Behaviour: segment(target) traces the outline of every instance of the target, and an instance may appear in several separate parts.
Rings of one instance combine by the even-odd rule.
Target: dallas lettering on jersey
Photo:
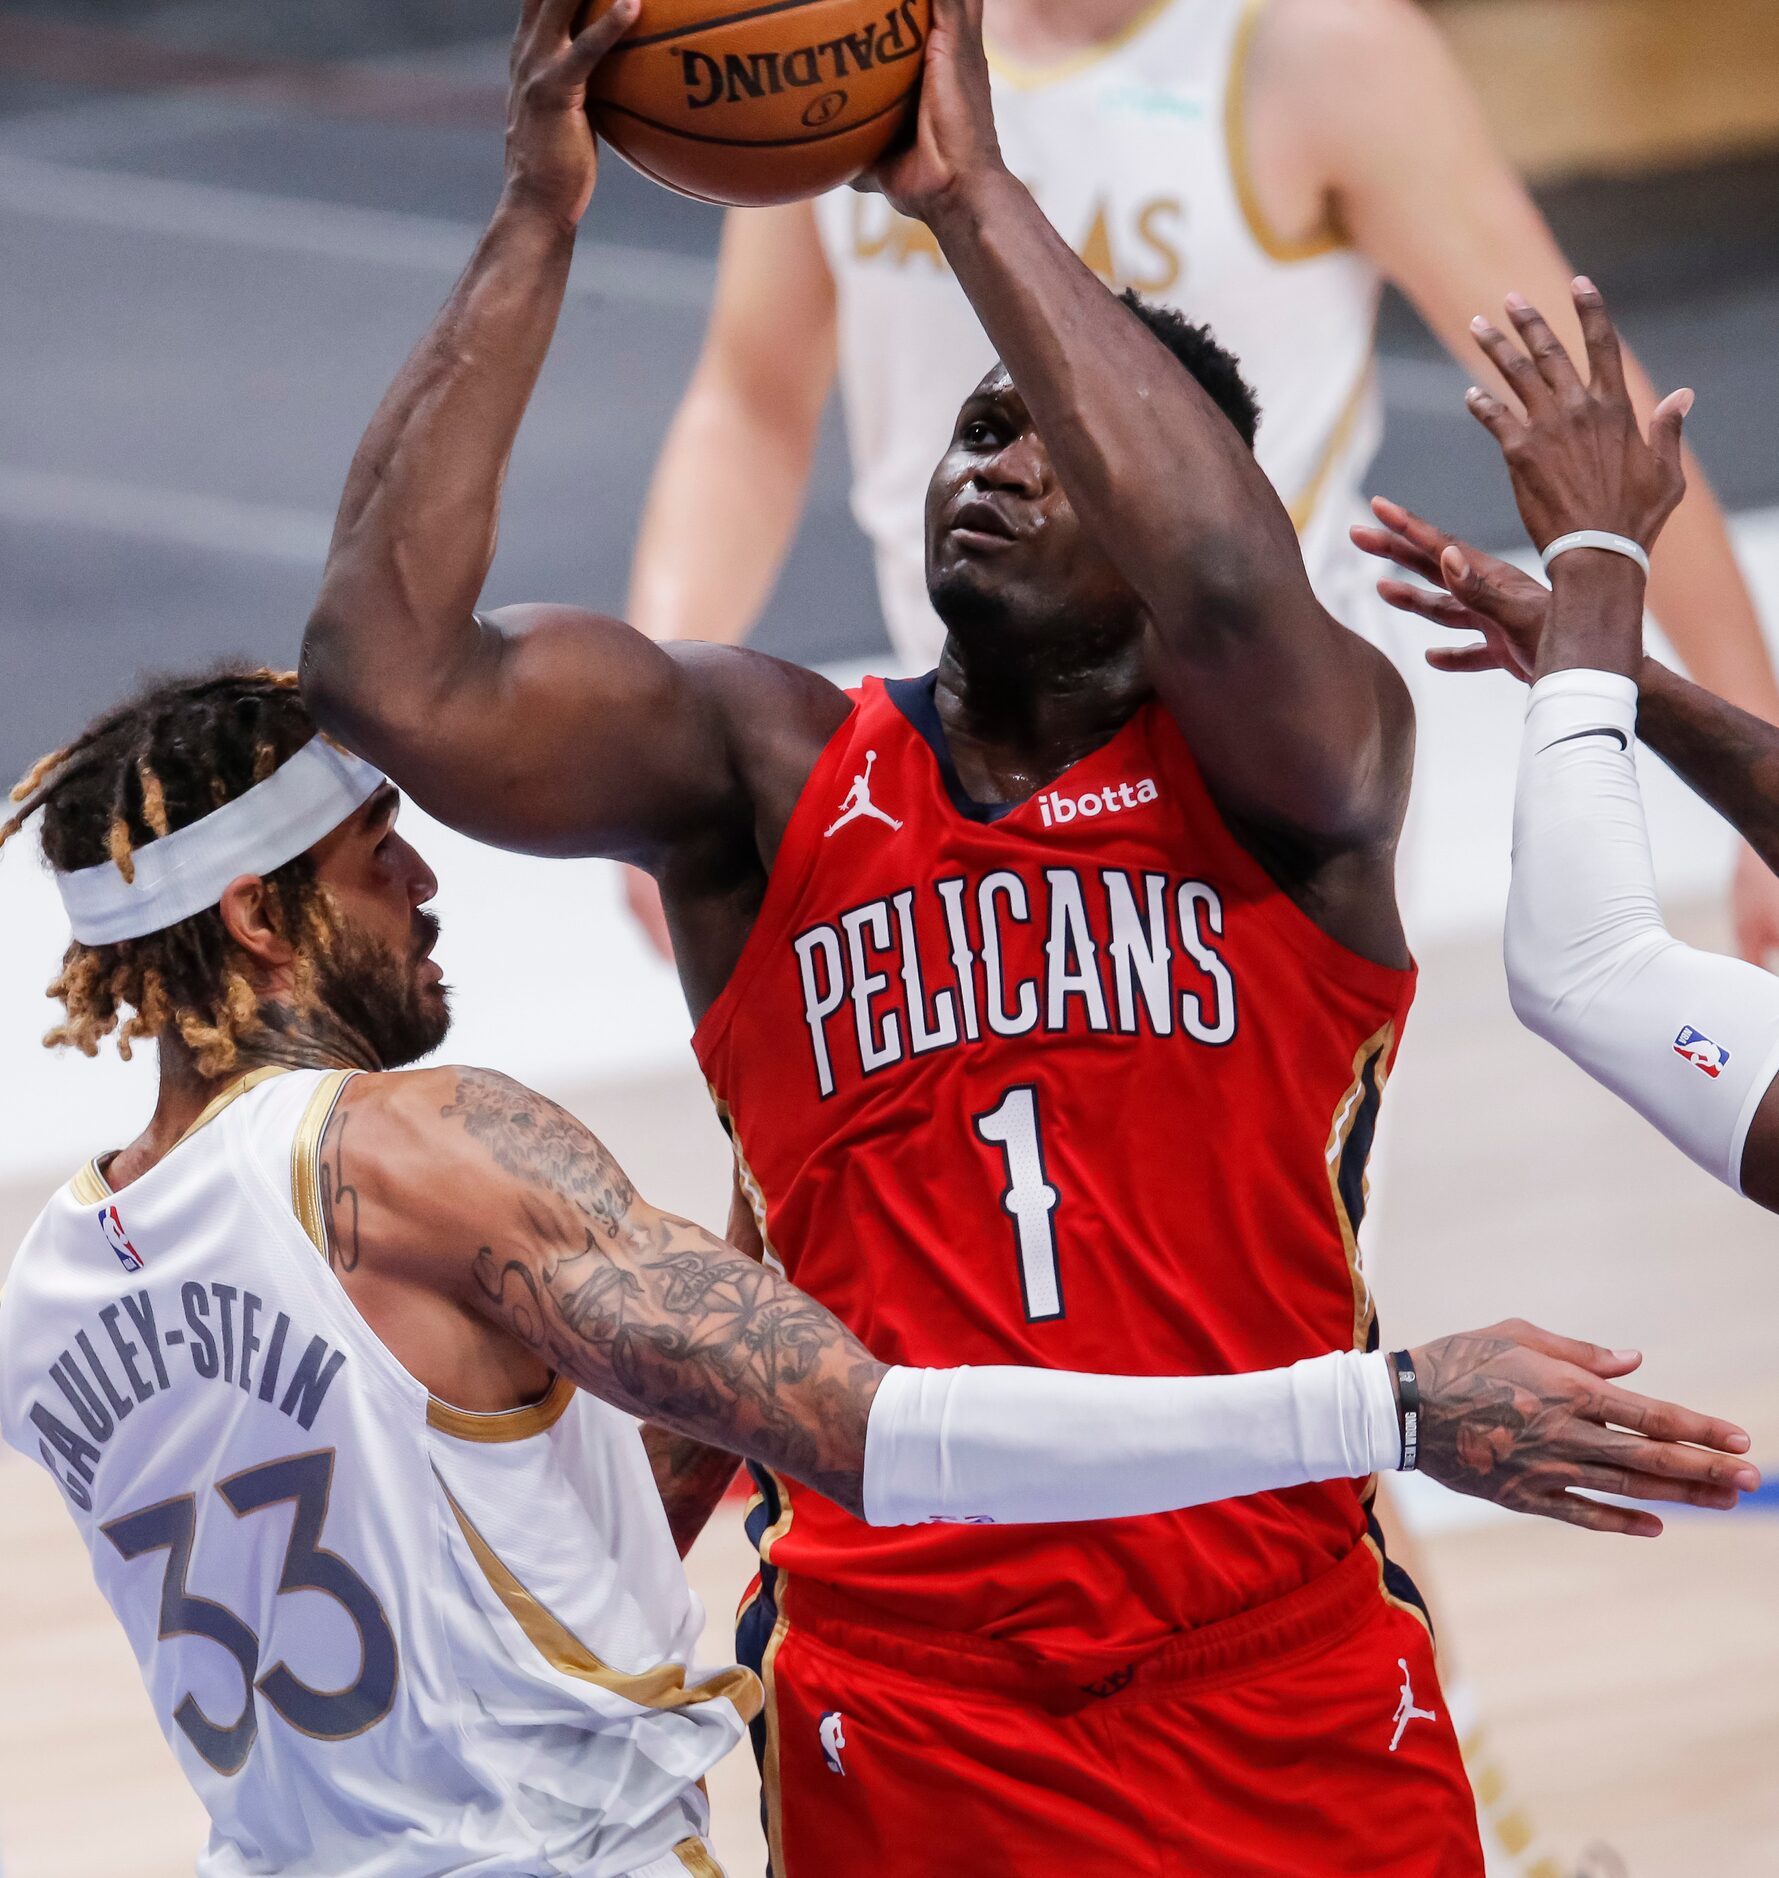
[[[837,1091],[835,1032],[856,1034],[858,1068],[864,1076],[935,1051],[1038,1031],[1186,1037],[1211,1047],[1228,1044],[1237,1032],[1236,986],[1216,943],[1224,934],[1223,904],[1207,882],[1106,868],[1092,874],[1061,866],[1044,869],[1041,905],[1034,907],[1024,878],[1010,871],[944,878],[867,902],[793,939],[815,1076],[823,1100]],[[1124,806],[1112,790],[1087,798],[1059,797],[1047,804],[1046,824],[1081,814],[1090,799],[1096,813]],[[1043,969],[1011,978],[1004,962],[1022,936],[1043,935]],[[942,916],[947,949],[937,955],[916,914],[917,892],[933,896]]]
[[[783,93],[787,89],[841,85],[850,77],[883,66],[920,57],[926,39],[917,17],[917,0],[904,0],[887,10],[881,23],[784,52],[728,53],[722,60],[702,51],[678,48],[687,107],[695,110]],[[830,116],[844,107],[845,93]]]
[[[181,1359],[163,1354],[182,1350],[195,1378],[239,1388],[309,1430],[346,1358],[314,1334],[292,1364],[286,1358],[303,1340],[283,1310],[270,1315],[259,1297],[232,1284],[191,1282],[181,1286],[181,1323],[162,1325],[151,1292],[140,1290],[102,1308],[94,1322],[62,1350],[47,1379],[59,1399],[53,1408],[35,1399],[28,1414],[39,1432],[41,1458],[72,1501],[83,1510],[92,1510],[90,1488],[107,1442],[137,1406],[172,1388],[186,1373]]]

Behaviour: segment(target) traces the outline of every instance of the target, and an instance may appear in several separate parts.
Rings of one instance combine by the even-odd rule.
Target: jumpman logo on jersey
[[[826,831],[825,838],[829,838],[854,821],[868,818],[881,822],[893,831],[899,831],[904,824],[877,807],[871,799],[870,775],[878,754],[868,750],[865,770],[856,776],[842,805],[840,815]]]
[[[838,1710],[822,1714],[819,1725],[819,1738],[828,1769],[831,1773],[844,1777],[846,1772],[841,1755],[846,1745],[843,1716]]]
[[[1395,1727],[1388,1751],[1395,1753],[1409,1724],[1413,1719],[1437,1720],[1436,1712],[1415,1706],[1411,1679],[1406,1660],[1399,1658],[1398,1663],[1403,1676],[1398,1707],[1393,1718]]]

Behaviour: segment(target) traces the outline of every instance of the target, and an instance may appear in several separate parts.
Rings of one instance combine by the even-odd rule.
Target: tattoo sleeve
[[[1779,730],[1680,677],[1654,660],[1645,660],[1639,678],[1639,736],[1702,798],[1732,823],[1771,869],[1779,873]]]
[[[856,1514],[861,1511],[864,1448],[869,1409],[884,1368],[836,1318],[779,1276],[695,1225],[647,1208],[599,1140],[555,1104],[498,1074],[466,1070],[441,1118],[465,1131],[507,1176],[511,1190],[490,1198],[487,1239],[475,1252],[471,1276],[481,1308],[582,1387],[673,1434],[726,1449],[793,1475]]]

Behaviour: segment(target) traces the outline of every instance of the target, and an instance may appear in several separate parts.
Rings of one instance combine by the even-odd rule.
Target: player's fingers
[[[1472,415],[1489,430],[1504,451],[1509,449],[1518,437],[1524,434],[1526,426],[1507,406],[1480,387],[1472,387],[1466,395],[1466,405]]]
[[[1567,349],[1540,312],[1523,296],[1516,293],[1507,297],[1506,306],[1509,317],[1531,357],[1532,363],[1543,384],[1554,394],[1567,394],[1581,389],[1581,380]]]
[[[1485,318],[1480,317],[1472,323],[1472,332],[1479,346],[1513,390],[1529,415],[1545,409],[1550,405],[1550,391],[1537,367],[1521,348]],[[1470,399],[1474,411],[1476,393]]]
[[[1605,1493],[1646,1503],[1684,1505],[1712,1511],[1733,1511],[1740,1504],[1740,1493],[1735,1487],[1687,1476],[1670,1476],[1607,1463],[1584,1464],[1575,1471],[1572,1487],[1591,1493]]]
[[[1572,284],[1574,303],[1581,323],[1589,365],[1590,388],[1597,396],[1623,400],[1627,395],[1620,338],[1600,290],[1588,277],[1578,276]]]
[[[1565,1337],[1521,1319],[1513,1319],[1499,1326],[1499,1331],[1526,1347],[1604,1378],[1613,1378],[1632,1373],[1642,1362],[1641,1353],[1633,1350],[1617,1350],[1582,1340]]]
[[[1355,525],[1349,531],[1351,541],[1364,552],[1376,558],[1389,561],[1428,580],[1438,581],[1438,565],[1435,555],[1399,534],[1384,528]]]
[[[1575,1456],[1584,1466],[1610,1466],[1626,1473],[1694,1484],[1702,1488],[1731,1494],[1758,1492],[1761,1482],[1760,1471],[1745,1459],[1704,1447],[1651,1439],[1589,1422],[1576,1423],[1571,1445]]]
[[[1419,617],[1439,626],[1452,630],[1482,630],[1482,624],[1468,608],[1442,591],[1386,578],[1377,583],[1378,594],[1393,608]]]
[[[1649,439],[1652,450],[1667,471],[1684,478],[1684,426],[1696,400],[1692,389],[1683,389],[1669,395],[1657,408],[1652,418]]]
[[[1424,654],[1427,664],[1435,669],[1448,674],[1470,675],[1505,669],[1504,662],[1485,641],[1484,643],[1454,647],[1429,647]]]
[[[612,0],[612,4],[574,38],[561,59],[559,70],[564,78],[576,82],[585,79],[633,25],[640,12],[641,0]]]
[[[1658,1538],[1664,1530],[1662,1521],[1652,1513],[1638,1507],[1626,1507],[1590,1499],[1566,1491],[1521,1503],[1522,1509],[1590,1530],[1639,1537]]]
[[[1379,495],[1371,500],[1371,507],[1374,515],[1385,527],[1423,551],[1436,555],[1449,545],[1455,545],[1455,537],[1405,506]]]
[[[1608,1389],[1601,1394],[1600,1419],[1621,1428],[1629,1429],[1652,1440],[1685,1443],[1712,1449],[1727,1455],[1745,1455],[1752,1445],[1747,1431],[1729,1421],[1697,1412],[1672,1403],[1620,1389]]]

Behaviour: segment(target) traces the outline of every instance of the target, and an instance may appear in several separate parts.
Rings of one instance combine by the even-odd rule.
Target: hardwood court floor
[[[1394,1119],[1380,1167],[1376,1284],[1392,1343],[1521,1313],[1559,1328],[1649,1350],[1649,1387],[1740,1418],[1757,1433],[1757,1457],[1779,1469],[1779,1372],[1770,1351],[1779,1323],[1779,1225],[1717,1188],[1510,1020],[1493,944],[1439,949],[1424,960],[1424,991],[1387,1109]],[[1680,1518],[1656,1544],[1607,1539],[1537,1522],[1494,1520],[1434,1530],[1423,1539],[1447,1646],[1477,1688],[1494,1760],[1543,1842],[1571,1861],[1592,1841],[1612,1846],[1632,1878],[1756,1878],[1779,1865],[1779,1515],[1749,1511],[1728,1519]],[[0,1462],[0,1842],[7,1878],[165,1878],[190,1871],[203,1822],[156,1731],[121,1635],[99,1602],[71,1524],[44,1476],[9,1453]],[[700,1091],[691,1079],[602,1092],[578,1104],[650,1194],[708,1219],[721,1215],[721,1162]],[[737,1754],[712,1779],[717,1846],[733,1878],[756,1878],[762,1867],[750,1764]],[[725,1620],[750,1570],[737,1512],[727,1509],[694,1554],[694,1575],[711,1614],[708,1653],[722,1654]],[[27,1195],[0,1209],[0,1246],[14,1243]]]

